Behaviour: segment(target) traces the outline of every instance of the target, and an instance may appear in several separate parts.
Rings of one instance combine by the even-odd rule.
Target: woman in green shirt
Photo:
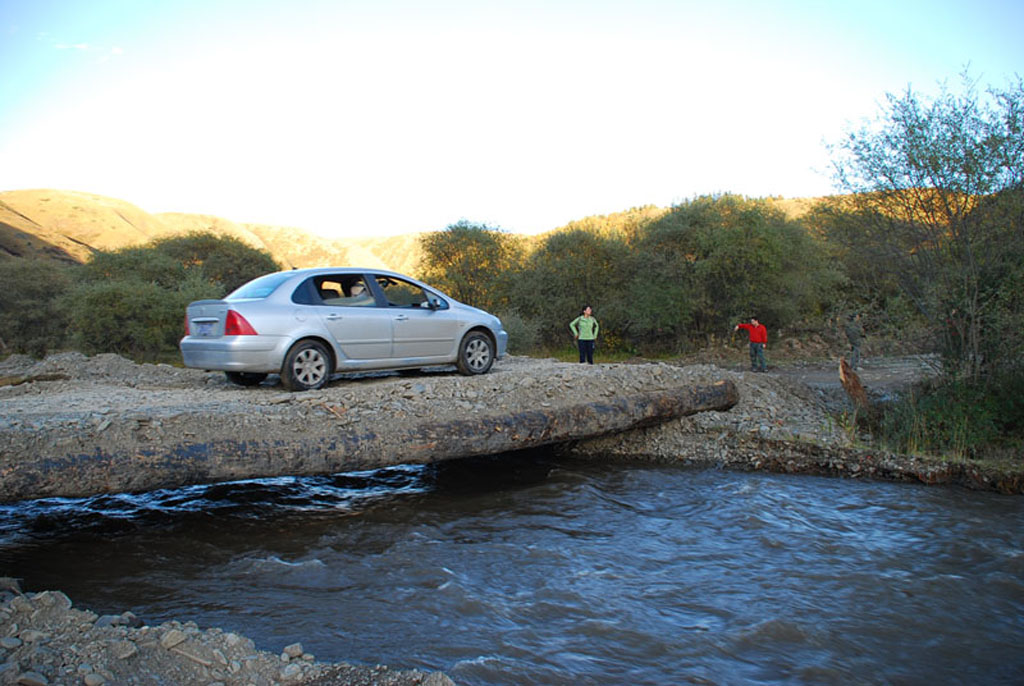
[[[580,363],[593,364],[593,356],[595,344],[599,329],[599,323],[592,315],[592,308],[588,304],[582,308],[581,315],[568,324],[579,347]]]

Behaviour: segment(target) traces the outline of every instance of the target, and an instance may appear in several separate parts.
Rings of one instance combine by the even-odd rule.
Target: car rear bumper
[[[263,336],[232,336],[214,340],[208,340],[185,337],[179,344],[185,367],[209,370],[266,373],[275,373],[280,370],[287,345],[287,339]]]

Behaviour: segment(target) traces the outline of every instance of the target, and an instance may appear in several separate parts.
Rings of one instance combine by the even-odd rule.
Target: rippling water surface
[[[270,651],[299,640],[317,659],[446,671],[461,684],[1009,684],[1024,681],[1024,498],[893,483],[649,467],[558,463],[537,455],[528,459],[470,461],[440,470],[412,467],[313,479],[275,479],[88,500],[49,500],[0,508],[0,574],[21,577],[29,590],[64,589],[78,606],[107,614],[130,609],[151,625],[175,618],[242,632]]]

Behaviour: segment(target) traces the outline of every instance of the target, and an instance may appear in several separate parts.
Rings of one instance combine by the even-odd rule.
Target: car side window
[[[327,275],[314,279],[316,291],[322,304],[332,306],[340,306],[371,307],[377,305],[362,275],[356,274],[349,275]]]
[[[429,307],[428,293],[418,286],[409,282],[389,276],[377,276],[377,282],[385,296],[390,307],[404,307],[425,308]]]

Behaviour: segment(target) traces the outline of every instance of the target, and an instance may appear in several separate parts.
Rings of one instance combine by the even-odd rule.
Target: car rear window
[[[224,299],[228,300],[255,299],[259,299],[266,298],[284,282],[294,275],[288,272],[279,272],[260,277],[247,283],[235,290]]]

